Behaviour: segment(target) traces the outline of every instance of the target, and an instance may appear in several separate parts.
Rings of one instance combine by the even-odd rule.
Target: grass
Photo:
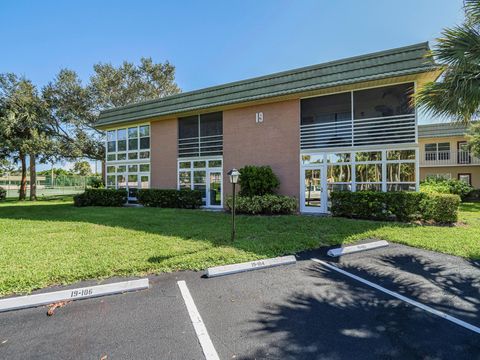
[[[347,243],[366,238],[378,238],[473,259],[480,259],[480,203],[467,203],[462,205],[460,216],[465,225],[454,227],[438,227],[306,216],[257,217],[239,216],[237,223],[237,240],[230,244],[230,218],[228,214],[195,210],[140,208],[74,208],[70,198],[59,198],[49,201],[27,202],[7,201],[0,204],[0,295],[29,292],[35,289],[55,284],[65,284],[85,279],[102,278],[118,275],[138,275],[187,269],[200,270],[210,266],[257,259],[293,253],[326,245]]]

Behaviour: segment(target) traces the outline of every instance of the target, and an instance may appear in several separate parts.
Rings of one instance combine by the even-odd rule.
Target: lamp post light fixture
[[[235,186],[238,182],[239,177],[241,173],[236,169],[234,168],[227,173],[229,177],[230,182],[232,185],[232,191],[233,195],[232,202],[232,233],[231,237],[232,243],[235,239],[236,228],[235,225],[235,196],[236,198]]]

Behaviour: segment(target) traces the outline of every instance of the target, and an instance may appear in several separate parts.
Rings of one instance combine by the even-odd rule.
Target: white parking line
[[[452,322],[467,329],[480,334],[480,328],[440,311],[416,301],[397,293],[364,279],[356,275],[350,273],[326,262],[315,258],[312,258],[311,260],[349,277],[385,293],[419,308],[433,314]]]
[[[219,360],[219,357],[216,351],[208,333],[204,323],[198,310],[195,304],[188,288],[185,281],[178,281],[177,284],[179,287],[192,323],[206,359],[207,360]]]

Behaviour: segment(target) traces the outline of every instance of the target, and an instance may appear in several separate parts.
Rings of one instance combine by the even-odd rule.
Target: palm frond
[[[478,0],[464,0],[464,8],[465,10],[467,23],[468,23],[472,26],[478,26],[480,23],[480,1]]]

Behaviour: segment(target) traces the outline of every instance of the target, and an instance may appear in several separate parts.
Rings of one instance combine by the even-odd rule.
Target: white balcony
[[[423,167],[453,166],[461,166],[480,165],[480,160],[478,157],[474,157],[469,151],[461,150],[451,150],[449,151],[421,151],[420,156],[420,166]]]

